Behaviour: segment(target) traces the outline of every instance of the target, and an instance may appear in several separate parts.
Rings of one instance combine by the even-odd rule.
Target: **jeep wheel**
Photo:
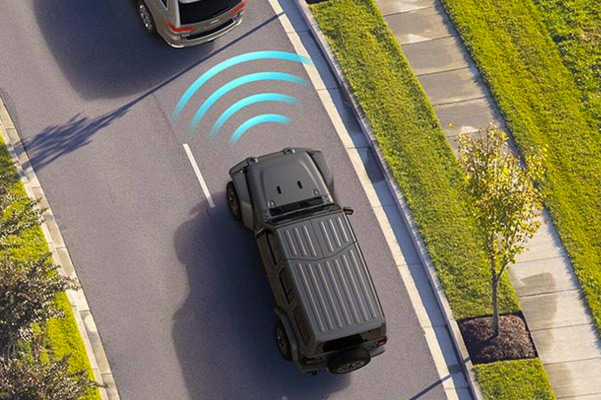
[[[371,358],[367,350],[361,348],[341,353],[333,357],[328,363],[328,370],[333,374],[344,374],[352,372],[361,368],[368,364],[370,362]]]
[[[275,337],[278,348],[281,354],[285,360],[291,360],[291,348],[290,343],[283,324],[281,321],[278,321],[275,326]]]
[[[242,216],[240,204],[238,196],[236,190],[232,181],[227,183],[226,191],[227,201],[229,209],[233,217],[237,220],[241,220]]]

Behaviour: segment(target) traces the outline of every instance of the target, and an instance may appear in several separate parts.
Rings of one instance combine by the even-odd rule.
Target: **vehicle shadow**
[[[302,375],[293,364],[282,359],[277,349],[273,335],[273,328],[276,320],[273,297],[251,232],[247,230],[231,218],[224,201],[208,213],[199,206],[191,211],[190,219],[180,226],[174,237],[174,244],[179,261],[185,264],[188,276],[190,292],[184,304],[174,315],[172,335],[189,394],[191,399],[219,398],[246,399],[302,399],[306,400],[327,398],[330,393],[343,389],[350,383],[350,377],[321,373],[314,377]]]
[[[186,67],[211,53],[214,46],[210,43],[186,49],[172,49],[158,37],[147,34],[142,27],[137,14],[134,0],[108,0],[96,2],[65,0],[35,0],[34,11],[41,33],[57,63],[73,88],[85,99],[110,98],[122,97],[147,90]]]

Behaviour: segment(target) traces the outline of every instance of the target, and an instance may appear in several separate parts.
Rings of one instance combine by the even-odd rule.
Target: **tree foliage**
[[[475,140],[468,135],[462,135],[458,138],[460,163],[465,172],[465,186],[474,198],[474,214],[485,236],[485,249],[490,262],[495,334],[498,334],[497,284],[507,267],[516,263],[516,256],[527,250],[526,243],[537,231],[540,225],[539,216],[542,208],[543,194],[536,183],[544,176],[542,153],[534,151],[525,156],[524,163],[508,149],[506,134],[495,126],[491,126],[483,137]]]
[[[42,341],[37,338],[31,343],[32,349],[31,353],[18,350],[14,352],[5,352],[0,358],[0,399],[5,400],[78,400],[92,389],[98,385],[90,379],[85,370],[73,372],[69,371],[68,355],[57,361],[51,362],[43,360],[42,349]]]
[[[31,324],[43,322],[53,317],[60,317],[61,313],[56,306],[56,295],[60,292],[70,289],[75,289],[76,285],[74,281],[59,274],[55,266],[45,256],[38,260],[26,262],[16,262],[6,258],[0,263],[0,311],[0,350],[14,344],[21,339],[27,339],[31,337]]]

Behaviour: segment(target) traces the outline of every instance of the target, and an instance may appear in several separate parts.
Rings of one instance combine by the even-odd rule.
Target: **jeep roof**
[[[275,227],[273,232],[281,246],[282,256],[291,277],[309,326],[318,342],[323,342],[368,331],[382,326],[386,322],[375,289],[352,228],[344,211],[337,209],[337,211],[312,216]]]
[[[241,169],[245,169],[246,181],[253,202],[253,206],[263,221],[269,220],[279,215],[312,205],[327,204],[333,204],[333,199],[318,167],[308,151],[304,149],[285,149],[284,151],[247,159],[234,167],[230,171],[231,176]]]

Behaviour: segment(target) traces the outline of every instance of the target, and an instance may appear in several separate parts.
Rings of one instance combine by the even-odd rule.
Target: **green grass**
[[[44,328],[46,335],[46,348],[48,356],[57,360],[68,354],[73,354],[69,360],[69,367],[71,371],[88,370],[90,378],[94,379],[92,373],[83,342],[80,336],[69,302],[65,293],[61,293],[56,298],[57,305],[64,313],[64,318],[49,320]],[[40,227],[36,227],[25,231],[21,237],[22,242],[20,247],[9,250],[10,256],[17,260],[26,260],[38,258],[49,251]],[[4,144],[0,138],[0,172],[6,173],[10,176],[16,177],[16,171],[9,154]],[[9,188],[14,193],[25,195],[24,189],[19,179]],[[95,387],[83,400],[100,400],[100,392]]]
[[[570,70],[581,93],[581,99],[588,111],[595,120],[597,127],[601,130],[601,2],[597,0],[534,0],[546,24],[551,36],[557,45],[566,67]]]
[[[497,400],[521,400],[525,399],[534,400],[550,400],[556,398],[547,382],[547,377],[542,364],[539,359],[530,359],[528,360],[522,360],[498,362],[489,364],[481,364],[475,366],[476,374],[485,398]]]
[[[601,132],[594,128],[594,119],[581,101],[581,94],[570,71],[564,65],[560,52],[552,40],[535,4],[530,0],[442,0],[490,88],[507,121],[509,127],[522,151],[528,152],[532,145],[546,148],[545,164],[547,171],[544,187],[548,194],[546,203],[569,255],[593,313],[597,326],[601,327]]]
[[[431,106],[390,31],[371,0],[333,0],[311,6],[312,11],[335,53],[374,131],[407,201],[436,268],[456,318],[460,319],[491,314],[490,274],[484,257],[482,241],[474,219],[469,215],[467,195],[461,187],[462,173]],[[500,293],[501,312],[516,312],[519,308],[515,294],[508,282],[504,279]]]

